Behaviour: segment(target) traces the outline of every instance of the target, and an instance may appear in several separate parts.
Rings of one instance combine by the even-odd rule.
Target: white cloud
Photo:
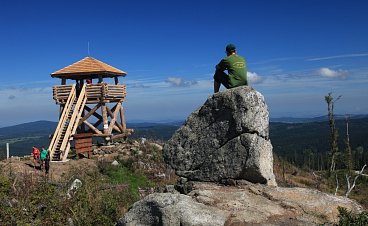
[[[332,59],[343,58],[360,57],[364,57],[368,56],[368,53],[356,53],[354,54],[347,54],[331,56],[324,57],[312,58],[306,60],[309,61],[314,61],[327,60]]]
[[[166,82],[167,82],[173,85],[174,86],[182,86],[184,84],[184,80],[182,78],[174,77],[170,77],[168,78],[167,78]]]
[[[173,86],[178,87],[185,87],[193,85],[195,85],[199,82],[195,81],[185,81],[184,79],[177,77],[169,77],[164,81],[166,82]]]
[[[250,83],[255,84],[262,83],[264,79],[257,74],[258,73],[252,72],[247,72],[247,77],[250,82]]]
[[[348,71],[339,69],[340,70],[335,70],[327,68],[320,68],[317,72],[319,75],[324,77],[331,78],[346,78],[349,74],[349,72]]]
[[[130,84],[129,87],[130,88],[151,88],[151,86],[140,83],[132,83],[134,84]]]

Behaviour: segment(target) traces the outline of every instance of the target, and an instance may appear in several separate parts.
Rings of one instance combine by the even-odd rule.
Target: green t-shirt
[[[246,66],[246,62],[242,56],[235,54],[233,54],[221,60],[219,64],[216,67],[217,70],[222,70],[220,71],[228,70],[228,80],[230,88],[231,88],[244,85],[248,85],[247,78]]]
[[[46,149],[43,149],[40,155],[40,157],[42,160],[46,158],[47,154],[48,153]]]

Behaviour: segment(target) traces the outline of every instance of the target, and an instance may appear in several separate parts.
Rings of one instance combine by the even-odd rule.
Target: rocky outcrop
[[[217,93],[209,97],[205,103],[196,111],[191,114],[182,127],[178,130],[164,147],[164,158],[167,164],[176,170],[176,175],[195,181],[209,181],[218,182],[224,179],[244,179],[255,183],[259,183],[271,185],[276,185],[273,169],[272,147],[269,137],[269,114],[267,106],[262,95],[250,87],[243,86]]]
[[[130,226],[149,225],[168,225],[172,226],[179,225],[183,226],[200,225],[205,226],[230,225],[300,225],[333,224],[338,222],[338,212],[337,207],[341,206],[350,210],[354,213],[358,213],[363,210],[361,206],[354,201],[341,196],[335,196],[323,193],[316,190],[303,188],[284,188],[254,184],[244,181],[238,181],[238,186],[220,186],[212,183],[198,182],[194,182],[193,188],[194,190],[187,195],[180,194],[160,193],[151,194],[142,200],[134,204],[130,211],[119,221],[118,225]]]
[[[283,188],[269,185],[276,185],[273,169],[272,146],[269,137],[269,118],[267,106],[262,95],[250,87],[239,87],[212,95],[199,109],[191,114],[182,127],[178,130],[164,147],[164,158],[166,163],[176,170],[176,174],[181,177],[175,186],[166,187],[167,193],[154,193],[135,203],[126,215],[116,225],[124,226],[157,225],[190,226],[194,225],[209,226],[224,225],[228,226],[249,225],[299,225],[334,224],[338,222],[338,206],[342,206],[357,214],[364,209],[354,201],[347,198],[330,195],[312,189],[298,188]],[[222,182],[221,185],[211,182]]]

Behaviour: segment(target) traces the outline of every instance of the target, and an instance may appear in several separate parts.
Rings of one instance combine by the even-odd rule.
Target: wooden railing
[[[68,94],[67,101],[65,101],[65,108],[64,108],[60,117],[59,121],[52,138],[48,149],[50,153],[51,158],[53,158],[54,154],[56,151],[58,143],[62,138],[63,140],[62,133],[66,132],[68,124],[67,121],[69,118],[68,113],[72,111],[72,107],[73,107],[72,103],[74,102],[76,98],[75,89],[75,85],[68,85],[68,87],[61,87],[64,89],[60,89],[59,96],[63,95],[63,96],[68,92],[64,92],[64,90],[70,89]],[[54,91],[54,97],[55,95],[55,89]]]
[[[118,102],[122,100],[126,97],[126,86],[121,84],[116,85],[103,83],[99,83],[97,84],[90,84],[86,85],[86,89],[87,103],[95,103],[103,101],[104,102]],[[64,104],[66,103],[70,93],[73,85],[59,85],[53,87],[53,97],[57,104]],[[78,90],[77,91],[77,95],[79,95]]]
[[[67,157],[68,153],[70,149],[70,142],[73,138],[72,137],[75,133],[85,105],[87,100],[86,95],[86,85],[83,86],[80,92],[79,97],[76,96],[76,92],[75,85],[72,85],[70,92],[60,119],[52,139],[49,146],[50,154],[53,160],[60,160],[65,161]]]
[[[71,94],[73,87],[75,90],[75,86],[74,84],[72,85],[66,85],[54,86],[53,89],[53,98],[57,103],[58,104],[66,104],[69,96]]]

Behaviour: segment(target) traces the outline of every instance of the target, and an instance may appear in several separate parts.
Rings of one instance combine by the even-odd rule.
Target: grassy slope
[[[110,155],[98,160],[89,159],[73,160],[62,164],[56,163],[51,166],[50,178],[44,178],[42,172],[27,165],[28,162],[0,162],[0,225],[55,225],[55,223],[62,225],[68,225],[68,218],[72,219],[74,225],[114,225],[133,203],[152,192],[158,186],[175,183],[176,177],[172,175],[166,178],[155,177],[155,174],[164,172],[165,167],[162,156],[162,151],[156,147],[146,142],[146,144],[140,144],[137,148],[142,151],[133,151],[129,149],[124,149],[124,153],[116,152],[114,156]],[[75,191],[70,193],[70,198],[66,195],[71,184],[76,178],[82,180],[82,186]],[[65,170],[61,177],[52,177],[52,172]],[[110,162],[115,159],[119,162],[119,166],[112,166]],[[7,205],[15,200],[16,204]]]

